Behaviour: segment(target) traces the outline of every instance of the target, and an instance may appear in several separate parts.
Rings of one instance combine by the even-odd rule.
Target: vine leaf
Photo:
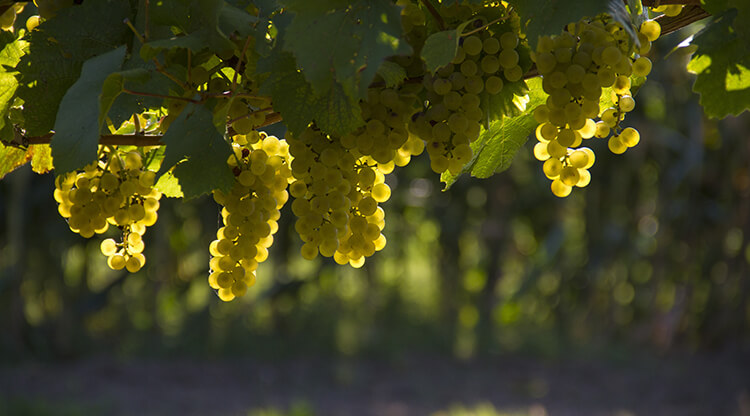
[[[364,124],[361,114],[361,109],[357,100],[346,94],[343,87],[339,84],[334,84],[327,94],[318,98],[318,102],[313,106],[317,110],[314,118],[319,128],[325,132],[339,136],[343,136]]]
[[[708,116],[715,118],[722,118],[731,114],[736,115],[750,108],[750,49],[731,26],[732,18],[736,19],[736,11],[730,11],[694,37],[693,44],[698,47],[687,67],[689,71],[697,74],[693,87],[694,91],[700,94],[700,103]]]
[[[302,131],[314,120],[324,132],[341,136],[349,133],[364,123],[361,116],[359,103],[346,92],[341,84],[335,83],[320,95],[316,94],[303,75],[297,69],[294,57],[291,53],[274,49],[269,56],[260,60],[258,64],[258,70],[269,74],[268,78],[261,84],[260,92],[274,97],[274,108],[278,110],[284,119],[290,131],[294,134],[298,134]]]
[[[80,78],[70,88],[61,100],[54,127],[55,133],[51,141],[52,155],[57,172],[62,173],[73,171],[82,167],[96,159],[101,128],[112,101],[100,101],[100,95],[106,79],[113,73],[120,69],[125,57],[126,46],[121,47],[88,60],[83,65]]]
[[[4,146],[0,141],[0,180],[12,171],[28,162],[31,158],[31,156],[28,152],[18,148],[9,146]]]
[[[569,23],[578,21],[585,16],[592,16],[609,11],[609,3],[619,0],[580,0],[573,3],[566,0],[513,0],[509,2],[517,9],[521,21],[522,29],[525,25],[525,32],[532,50],[536,50],[536,46],[539,36],[557,34]]]
[[[436,72],[440,68],[451,62],[456,56],[458,49],[460,36],[457,29],[436,32],[427,38],[421,52],[421,56],[426,65],[426,69],[432,73]]]
[[[387,88],[393,88],[398,86],[402,84],[407,77],[406,70],[402,66],[390,61],[384,61],[381,65],[376,74],[381,77],[384,81]]]
[[[302,74],[297,70],[295,60],[291,53],[278,51],[276,48],[268,57],[259,60],[258,65],[259,72],[267,72],[270,76],[260,85],[260,93],[274,97],[274,107],[282,116],[288,129],[294,134],[299,134],[309,125],[315,115],[315,106],[316,100],[311,87]]]
[[[26,153],[31,155],[31,165],[34,172],[38,174],[44,174],[54,169],[52,156],[51,153],[51,148],[49,144],[30,145]]]
[[[235,50],[235,46],[229,38],[232,33],[236,32],[242,36],[248,36],[254,32],[253,24],[257,22],[258,18],[241,9],[228,4],[224,0],[212,1],[164,0],[150,3],[151,24],[177,28],[180,36],[171,36],[154,40],[145,44],[141,51],[144,60],[149,60],[165,49],[182,48],[197,52],[205,48],[210,48],[218,53]]]
[[[180,198],[184,197],[183,193],[178,180],[171,171],[167,171],[167,172],[163,174],[155,184],[154,187],[159,191],[165,196],[171,198]]]
[[[736,32],[746,43],[750,41],[750,27],[747,23],[750,19],[750,4],[745,0],[701,0],[701,7],[714,16],[722,16],[728,11],[735,15],[733,25]]]
[[[479,138],[471,144],[474,156],[464,167],[458,175],[453,175],[448,172],[442,174],[441,179],[446,185],[444,190],[449,189],[462,174],[467,173],[479,178],[486,178],[509,168],[517,152],[526,142],[529,136],[536,127],[537,123],[533,116],[533,109],[545,102],[545,95],[541,86],[541,81],[538,77],[528,81],[530,90],[527,96],[514,98],[514,102],[524,110],[516,115],[491,122],[487,129],[483,128]]]
[[[127,18],[132,18],[129,2],[116,0],[102,0],[100,1],[88,1],[76,6],[63,9],[52,19],[44,22],[28,35],[29,52],[22,57],[18,65],[20,87],[17,95],[24,100],[23,114],[27,136],[35,136],[47,134],[54,126],[60,102],[68,89],[78,80],[83,62],[90,58],[116,48],[127,43],[133,35],[123,21]]]
[[[25,42],[20,40],[16,40],[13,34],[7,31],[0,31],[0,41],[2,45],[2,49],[0,49],[0,130],[5,126],[8,111],[15,97],[16,90],[18,86],[16,66],[23,54],[23,46]],[[0,136],[0,139],[4,139],[8,140],[12,138]],[[5,130],[12,134],[12,129],[10,130]]]
[[[426,65],[426,69],[434,74],[438,69],[447,65],[456,57],[458,51],[459,41],[462,33],[466,26],[476,19],[471,20],[463,23],[454,29],[442,31],[433,34],[427,38],[420,54]]]
[[[173,122],[160,141],[166,144],[164,160],[158,173],[160,177],[173,167],[173,174],[177,179],[186,199],[193,198],[217,189],[228,191],[234,183],[234,177],[227,164],[227,159],[232,153],[230,146],[225,142],[222,135],[216,129],[213,124],[213,114],[211,110],[202,105],[195,105],[189,104]]]
[[[346,2],[339,0],[322,0],[312,2],[308,0],[285,0],[281,2],[295,15],[283,35],[283,48],[294,54],[298,63],[317,95],[325,95],[336,82],[344,85],[347,92],[351,92],[354,97],[365,98],[368,87],[381,64],[388,56],[408,53],[411,49],[406,43],[399,40],[402,34],[400,19],[401,8],[392,2],[361,0]]]

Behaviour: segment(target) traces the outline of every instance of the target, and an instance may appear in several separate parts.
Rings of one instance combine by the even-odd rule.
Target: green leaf
[[[347,2],[333,0],[321,0],[312,2],[308,0],[286,0],[282,2],[295,16],[283,35],[283,48],[293,54],[306,77],[318,95],[326,94],[335,81],[350,88],[354,95],[363,98],[379,67],[386,57],[409,52],[410,48],[406,43],[401,41],[400,7],[389,1],[378,1],[358,0]]]
[[[329,91],[327,95],[320,97],[314,107],[316,111],[314,119],[318,127],[325,132],[333,135],[342,136],[353,131],[364,124],[361,114],[361,109],[357,100],[351,98],[351,96],[345,93],[343,87],[337,83]]]
[[[235,32],[244,37],[255,33],[254,24],[258,22],[258,18],[221,0],[164,0],[156,2],[151,2],[150,7],[153,23],[176,28],[180,34],[166,38],[155,39],[145,44],[144,59],[153,57],[160,51],[165,49],[184,48],[196,52],[208,47],[217,54],[235,49],[235,44],[228,38]]]
[[[126,82],[130,81],[141,84],[149,80],[150,76],[150,72],[142,68],[136,68],[128,70],[116,72],[111,74],[104,80],[99,99],[100,110],[99,117],[99,126],[103,125],[114,103],[118,97],[124,90]]]
[[[14,147],[4,146],[0,141],[0,179],[12,171],[28,162],[31,157],[25,150]]]
[[[461,174],[468,173],[475,177],[486,178],[509,168],[516,153],[525,143],[538,124],[533,116],[533,109],[545,102],[546,96],[541,87],[541,79],[537,77],[528,81],[528,96],[518,97],[515,101],[522,109],[517,115],[492,122],[487,129],[483,128],[479,138],[471,144],[474,156],[464,167],[458,175],[451,175],[448,171],[441,175],[441,180],[446,183],[445,191],[456,181]]]
[[[433,73],[453,60],[457,53],[460,35],[456,29],[437,32],[427,38],[421,52],[421,57],[425,62],[427,70]]]
[[[100,103],[100,95],[105,81],[110,74],[119,70],[125,57],[126,49],[123,45],[119,48],[87,60],[83,65],[80,78],[67,92],[61,101],[54,126],[55,134],[51,140],[52,154],[57,172],[61,173],[73,171],[82,167],[96,159],[98,143],[102,126],[111,101]]]
[[[170,126],[161,141],[166,144],[164,160],[158,174],[162,175],[174,166],[173,173],[178,180],[185,198],[190,199],[217,189],[228,191],[234,183],[234,177],[227,164],[227,159],[232,153],[230,146],[224,141],[223,136],[214,128],[212,112],[204,106],[190,104]]]
[[[184,197],[183,193],[178,180],[171,171],[167,171],[169,172],[164,173],[155,184],[154,187],[159,191],[165,196],[171,198],[180,198]]]
[[[737,34],[746,42],[750,42],[750,25],[747,24],[750,19],[750,3],[745,0],[712,0],[710,1],[702,0],[701,5],[705,10],[714,16],[723,16],[727,10],[737,14],[733,22],[733,26]]]
[[[384,81],[387,88],[393,88],[398,86],[402,84],[407,77],[406,70],[402,66],[390,61],[384,61],[381,65],[376,74],[381,77]]]
[[[44,174],[54,169],[50,145],[46,144],[30,145],[26,153],[31,155],[31,165],[34,172],[38,174]]]
[[[269,77],[260,85],[260,93],[274,97],[274,107],[281,115],[290,132],[294,134],[299,134],[309,125],[316,113],[315,105],[317,100],[309,84],[301,73],[297,70],[295,60],[292,54],[274,49],[271,55],[265,58],[261,58],[258,63],[258,71],[262,73],[269,72]]]
[[[731,114],[735,116],[750,108],[750,50],[733,29],[731,23],[737,13],[733,11],[723,16],[694,37],[693,44],[698,47],[687,67],[689,71],[697,74],[693,87],[694,91],[700,94],[700,103],[708,116],[715,118],[722,118]]]
[[[421,51],[421,57],[425,62],[427,71],[434,73],[440,68],[449,64],[455,57],[458,51],[459,41],[465,27],[476,19],[472,19],[461,24],[455,29],[447,30],[435,33],[428,37]]]
[[[23,111],[26,133],[32,137],[48,133],[54,126],[59,104],[69,87],[78,80],[83,62],[90,58],[116,48],[129,42],[134,35],[123,22],[127,18],[132,19],[129,2],[118,0],[85,1],[80,5],[63,9],[52,19],[46,21],[28,35],[29,52],[21,58],[17,67],[20,74],[18,96],[24,100]]]
[[[574,23],[586,16],[592,16],[609,11],[609,3],[619,0],[580,0],[573,3],[565,0],[512,0],[510,2],[518,12],[523,27],[532,50],[535,50],[539,36],[556,34],[560,33],[568,23]]]
[[[23,54],[23,49],[25,42],[21,40],[16,40],[14,35],[10,32],[6,31],[0,31],[0,44],[4,45],[0,51],[0,129],[5,125],[7,113],[14,99],[18,83],[16,77],[18,73],[15,68]]]

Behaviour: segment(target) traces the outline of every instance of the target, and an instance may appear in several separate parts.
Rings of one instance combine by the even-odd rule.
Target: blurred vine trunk
[[[27,198],[31,176],[30,168],[20,169],[4,179],[10,182],[10,193],[7,203],[6,229],[8,230],[5,256],[6,262],[4,283],[0,288],[2,288],[2,296],[8,300],[3,302],[8,308],[4,314],[8,318],[9,328],[7,340],[8,346],[12,352],[21,356],[30,344],[30,328],[25,316],[24,298],[21,294],[21,287],[25,269],[24,257],[27,252],[26,226],[27,218]]]

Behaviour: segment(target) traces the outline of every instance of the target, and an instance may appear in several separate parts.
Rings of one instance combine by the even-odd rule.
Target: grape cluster
[[[418,138],[409,134],[406,128],[407,122],[415,111],[416,95],[399,89],[385,88],[369,88],[367,100],[360,101],[362,116],[365,121],[364,126],[340,138],[341,145],[346,149],[354,153],[355,157],[369,156],[377,163],[385,166],[392,164],[403,167],[408,164],[412,156],[421,154],[424,149],[424,143]]]
[[[221,300],[228,301],[243,296],[249,287],[255,283],[255,272],[259,263],[265,261],[269,255],[267,249],[273,244],[273,236],[278,229],[277,221],[280,217],[280,210],[288,199],[287,189],[291,175],[288,146],[285,140],[254,131],[247,135],[233,135],[233,144],[234,154],[227,160],[235,175],[235,182],[230,192],[214,191],[213,196],[216,202],[223,206],[221,213],[224,226],[217,231],[217,239],[210,243],[209,250],[211,255],[210,266],[209,285],[216,290]]]
[[[380,233],[384,227],[384,211],[377,205],[390,199],[390,188],[384,182],[385,175],[393,170],[394,166],[391,162],[381,164],[371,157],[362,155],[355,149],[348,149],[342,145],[340,140],[331,138],[311,126],[298,136],[287,135],[290,153],[294,158],[291,167],[295,179],[290,186],[290,193],[295,199],[292,205],[292,211],[297,217],[295,229],[304,242],[301,251],[303,258],[314,259],[319,253],[326,257],[333,257],[338,264],[349,264],[354,267],[362,267],[366,258],[384,247],[387,239]]]
[[[118,150],[103,150],[102,159],[87,166],[80,172],[72,172],[61,175],[56,179],[55,200],[59,203],[58,212],[66,219],[71,230],[86,238],[106,232],[111,224],[122,230],[122,241],[118,242],[111,238],[102,241],[100,248],[102,253],[108,257],[108,266],[116,271],[125,268],[130,272],[137,272],[145,264],[143,236],[147,227],[156,223],[161,193],[154,188],[155,172],[145,168],[140,152],[132,151],[121,155]]]
[[[507,83],[522,81],[523,71],[520,66],[519,41],[518,34],[507,25],[500,25],[495,31],[484,27],[487,22],[481,15],[476,15],[474,21],[479,30],[461,38],[457,54],[451,63],[441,68],[434,74],[429,74],[424,77],[424,84],[427,90],[428,108],[423,112],[415,116],[410,124],[412,132],[427,142],[426,148],[430,156],[432,170],[438,173],[448,171],[456,175],[472,157],[470,143],[477,139],[480,133],[481,124],[487,115],[482,103],[490,97],[500,94]]]
[[[607,145],[613,153],[620,154],[640,141],[638,132],[630,127],[622,129],[620,124],[626,113],[634,110],[635,102],[631,93],[631,78],[644,77],[651,71],[651,62],[647,57],[637,55],[647,53],[650,48],[650,43],[658,38],[660,30],[657,21],[647,21],[642,24],[639,35],[640,45],[634,52],[632,38],[620,24],[605,16],[589,21],[585,20],[568,26],[567,31],[553,37],[540,37],[536,51],[532,56],[543,79],[542,88],[548,95],[546,102],[534,109],[534,117],[539,124],[536,130],[537,143],[533,152],[537,159],[544,162],[543,171],[552,182],[551,187],[553,194],[561,198],[570,195],[573,186],[584,187],[590,182],[590,175],[587,170],[594,162],[594,153],[588,148],[579,148],[585,139],[610,137]],[[601,111],[600,102],[604,93],[608,94],[613,105]]]

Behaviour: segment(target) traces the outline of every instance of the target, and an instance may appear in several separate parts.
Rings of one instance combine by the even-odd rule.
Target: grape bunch
[[[369,88],[367,99],[360,102],[362,116],[365,121],[364,126],[340,138],[341,145],[346,149],[354,153],[355,157],[369,156],[379,164],[384,165],[394,164],[401,167],[407,165],[412,157],[421,154],[424,149],[424,143],[418,138],[410,134],[405,127],[415,110],[417,96],[413,93],[407,92],[402,89],[382,88]]]
[[[534,148],[534,156],[543,163],[543,172],[552,181],[551,188],[554,195],[564,197],[570,194],[573,187],[585,187],[591,180],[587,169],[594,164],[594,153],[588,148],[579,148],[585,139],[609,137],[608,146],[613,153],[620,154],[640,141],[638,131],[630,127],[622,129],[619,122],[636,106],[630,90],[632,79],[647,76],[651,69],[651,62],[647,57],[638,55],[649,52],[651,42],[658,38],[660,29],[656,21],[646,21],[641,26],[639,36],[639,46],[635,48],[628,32],[617,22],[606,15],[593,20],[585,20],[568,26],[567,31],[553,37],[540,37],[536,50],[532,57],[543,80],[542,85],[544,92],[548,94],[546,102],[534,109],[534,117],[539,124],[536,130],[537,143]],[[610,99],[613,105],[601,111],[602,94]]]
[[[385,225],[384,211],[377,205],[390,199],[391,190],[384,182],[385,174],[390,173],[394,167],[392,162],[382,164],[369,156],[361,156],[355,149],[350,150],[343,146],[338,138],[331,138],[311,126],[298,136],[287,135],[290,153],[293,157],[292,174],[295,180],[290,184],[290,194],[295,198],[291,208],[297,219],[294,227],[304,242],[301,250],[302,256],[307,259],[314,259],[319,253],[326,257],[333,257],[338,264],[349,264],[354,267],[362,267],[366,258],[384,247],[387,240],[381,233]]]
[[[221,213],[223,225],[217,232],[217,239],[211,242],[209,246],[211,272],[208,279],[210,287],[217,290],[218,297],[226,302],[245,295],[248,288],[255,283],[255,274],[258,264],[266,260],[268,256],[268,248],[273,244],[273,236],[278,229],[277,221],[280,217],[280,210],[288,199],[287,189],[291,175],[288,146],[285,140],[280,140],[276,137],[254,131],[246,135],[233,135],[233,146],[234,154],[229,157],[228,164],[233,170],[235,177],[234,185],[229,192],[214,190],[213,195],[216,202],[223,206]]]
[[[425,111],[416,115],[410,124],[411,131],[427,142],[426,148],[430,156],[432,170],[438,173],[448,171],[456,175],[472,157],[471,143],[478,138],[482,124],[489,116],[483,104],[502,92],[506,84],[522,81],[523,71],[520,65],[519,36],[509,25],[488,25],[487,19],[480,14],[474,16],[475,31],[471,31],[460,39],[458,51],[451,63],[437,70],[436,74],[427,74],[424,79],[429,105]]]
[[[122,230],[122,241],[118,242],[112,238],[104,239],[100,246],[101,252],[108,257],[108,266],[115,270],[127,269],[131,273],[137,272],[145,264],[143,235],[147,227],[156,223],[161,193],[154,186],[156,173],[146,168],[143,164],[141,153],[133,151],[122,154],[116,149],[103,149],[101,159],[85,167],[83,171],[66,173],[57,177],[54,198],[59,203],[58,210],[62,217],[66,218],[70,229],[86,238],[106,232],[111,224]]]

